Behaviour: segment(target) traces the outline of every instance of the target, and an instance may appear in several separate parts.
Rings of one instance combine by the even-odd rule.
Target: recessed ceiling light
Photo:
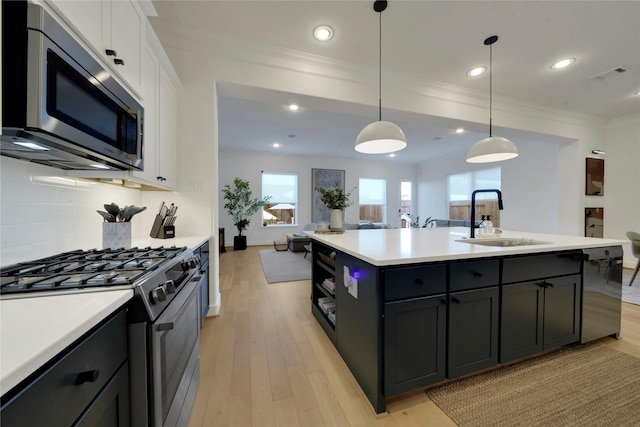
[[[473,77],[478,76],[484,73],[487,69],[487,67],[483,66],[478,67],[474,68],[467,72],[467,76],[469,77]]]
[[[280,146],[280,144],[276,142],[277,143],[273,143],[272,146],[275,148],[279,148]]]
[[[326,41],[330,40],[333,36],[333,29],[330,27],[325,25],[321,25],[321,26],[316,27],[313,32],[314,38],[319,41]]]
[[[465,130],[462,128],[457,128],[455,132],[459,134],[464,132]]]
[[[288,110],[293,111],[298,111],[300,108],[300,106],[294,103],[287,105]]]
[[[558,61],[551,65],[550,67],[552,70],[556,70],[565,68],[571,65],[575,62],[575,58],[567,58]]]

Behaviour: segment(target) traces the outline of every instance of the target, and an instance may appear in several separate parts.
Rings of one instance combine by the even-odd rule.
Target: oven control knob
[[[155,304],[159,303],[166,300],[167,299],[167,295],[164,286],[159,286],[150,291],[150,296],[151,302]]]
[[[188,264],[190,268],[196,268],[197,266],[197,262],[195,258],[191,258],[190,260],[189,258]]]
[[[166,291],[167,294],[172,294],[176,292],[176,288],[175,283],[173,280],[169,280],[165,282],[164,287]]]

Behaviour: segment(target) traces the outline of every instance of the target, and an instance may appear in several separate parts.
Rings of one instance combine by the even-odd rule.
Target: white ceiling
[[[500,37],[493,49],[493,92],[495,96],[590,116],[606,120],[640,113],[640,96],[633,94],[640,90],[640,1],[392,1],[382,15],[382,39],[383,73],[393,73],[472,91],[488,92],[488,74],[477,78],[466,78],[466,72],[475,66],[488,64],[489,49],[482,43],[486,37],[496,34]],[[283,49],[378,68],[378,14],[372,10],[373,1],[184,1],[154,0],[158,18],[151,18],[152,24],[193,29],[217,39],[236,40],[265,48]],[[303,109],[295,114],[284,111],[282,106],[292,98],[290,94],[222,84],[220,90],[219,141],[222,149],[231,147],[258,150],[273,150],[270,144],[277,141],[284,145],[278,150],[288,153],[325,154],[357,158],[372,158],[353,151],[353,141],[364,126],[378,117],[376,109],[295,95]],[[486,129],[473,129],[480,133],[454,134],[458,124],[451,121],[434,122],[415,115],[382,110],[384,118],[395,121],[406,133],[410,147],[398,153],[398,160],[419,161],[425,158],[466,151],[472,143],[486,136]],[[336,32],[331,42],[319,43],[311,37],[312,28],[320,24],[330,25]],[[565,57],[577,58],[573,67],[560,71],[549,70],[550,63]],[[597,81],[593,77],[621,66],[627,70]]]

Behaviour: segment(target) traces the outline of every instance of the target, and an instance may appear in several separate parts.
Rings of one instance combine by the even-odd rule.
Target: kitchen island
[[[354,230],[338,234],[318,234],[307,232],[313,240],[312,311],[358,382],[377,413],[385,412],[385,400],[392,396],[524,358],[565,345],[619,334],[622,241],[617,240],[518,232],[504,232],[500,238],[469,240],[469,228]],[[583,268],[584,263],[596,263],[611,290],[584,297]],[[603,311],[584,309],[586,305],[598,305],[601,297],[606,300],[608,328],[584,334],[581,326],[595,323],[585,313]],[[593,251],[607,255],[593,262],[589,254]]]

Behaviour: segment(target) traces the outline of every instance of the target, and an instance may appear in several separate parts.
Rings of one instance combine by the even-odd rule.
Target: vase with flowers
[[[351,194],[355,189],[355,187],[346,193],[340,186],[340,181],[335,181],[334,188],[328,189],[320,187],[316,187],[315,189],[320,195],[321,202],[331,211],[330,230],[333,231],[342,231],[342,225],[343,221],[344,209],[352,205],[353,203],[350,199]]]

